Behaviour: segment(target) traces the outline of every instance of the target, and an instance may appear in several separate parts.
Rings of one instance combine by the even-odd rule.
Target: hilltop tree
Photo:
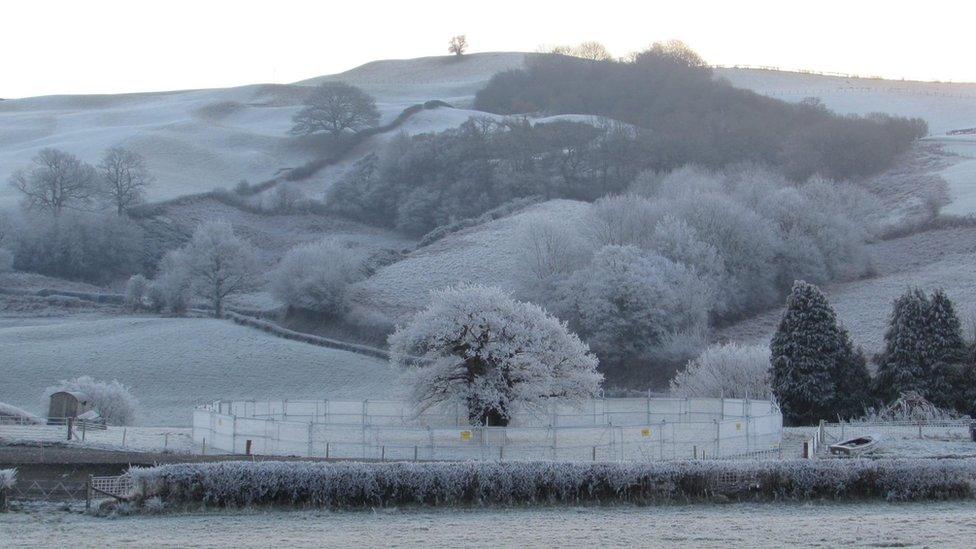
[[[448,52],[458,57],[462,56],[466,51],[468,47],[468,43],[466,35],[456,35],[450,39],[449,43]]]
[[[88,206],[97,190],[97,173],[93,167],[67,152],[52,148],[47,148],[40,151],[32,160],[33,166],[25,170],[19,170],[12,175],[10,184],[24,195],[24,207],[29,210],[38,210],[50,212],[54,215],[59,215],[66,209],[79,209]]]
[[[456,402],[466,406],[471,423],[502,426],[507,425],[515,407],[543,405],[550,399],[577,401],[594,396],[598,393],[602,377],[596,370],[598,362],[586,345],[561,322],[536,305],[515,301],[496,288],[473,286],[441,291],[434,296],[430,305],[390,337],[391,361],[395,365],[409,369],[413,373],[412,396],[421,411],[441,403]]]
[[[294,125],[290,132],[295,135],[308,135],[320,132],[328,132],[337,140],[345,130],[356,132],[378,124],[380,116],[374,98],[359,88],[343,82],[324,82],[312,90],[306,100],[304,108],[293,117]]]
[[[788,298],[786,310],[771,343],[771,375],[773,392],[779,402],[786,421],[791,424],[809,424],[817,421],[851,414],[854,403],[863,402],[867,385],[857,387],[856,380],[865,383],[866,364],[854,351],[846,330],[838,326],[835,314],[822,292],[815,286],[802,281],[796,281]]]
[[[101,193],[105,200],[116,208],[118,214],[121,215],[131,207],[143,201],[146,187],[155,180],[149,172],[142,156],[130,150],[119,147],[115,147],[107,150],[98,166],[101,177]]]

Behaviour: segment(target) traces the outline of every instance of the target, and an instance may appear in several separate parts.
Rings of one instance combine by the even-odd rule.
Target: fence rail
[[[577,409],[555,405],[543,410],[520,410],[513,413],[508,427],[469,425],[466,413],[459,407],[446,407],[423,414],[413,414],[406,403],[391,401],[257,401],[216,402],[193,411],[193,442],[206,449],[232,453],[379,460],[620,460],[665,460],[755,455],[759,452],[779,455],[783,418],[773,402],[735,399],[637,398],[591,400]]]

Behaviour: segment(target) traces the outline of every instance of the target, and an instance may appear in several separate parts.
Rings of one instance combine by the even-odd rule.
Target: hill
[[[215,319],[124,317],[94,317],[37,320],[19,325],[0,324],[0,355],[5,356],[0,401],[43,414],[40,396],[45,388],[63,379],[86,375],[105,380],[116,379],[129,387],[140,402],[140,423],[159,426],[188,426],[193,407],[220,398],[252,399],[264,397],[315,398],[389,398],[397,394],[396,374],[385,361],[361,355],[278,338],[250,328]]]

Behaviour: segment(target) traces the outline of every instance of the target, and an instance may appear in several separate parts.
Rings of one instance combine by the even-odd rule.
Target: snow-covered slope
[[[99,380],[116,379],[130,387],[140,402],[140,422],[151,425],[188,425],[193,406],[220,398],[387,398],[397,396],[396,374],[384,360],[278,338],[257,330],[215,319],[115,317],[68,317],[47,323],[24,326],[0,326],[0,355],[3,359],[0,387],[0,401],[42,414],[41,394],[46,387],[62,379],[88,374]]]
[[[383,124],[392,120],[407,106],[433,98],[465,105],[470,104],[474,94],[495,72],[522,66],[526,53],[484,53],[455,58],[447,56],[373,62],[341,74],[317,78],[294,85],[254,85],[235,88],[117,95],[51,96],[0,101],[0,207],[12,206],[18,197],[6,183],[14,170],[27,165],[40,148],[58,147],[95,164],[105,148],[124,145],[144,155],[158,182],[149,189],[149,199],[156,200],[232,186],[244,178],[254,183],[270,178],[281,169],[297,166],[313,158],[314,151],[306,150],[286,133],[308,87],[324,80],[343,80],[362,87],[377,96]],[[458,125],[461,114],[430,111],[433,119],[444,113],[444,121],[417,122],[426,132]],[[421,129],[408,127],[403,130],[412,133]]]
[[[515,290],[524,269],[515,253],[514,239],[521,224],[537,216],[541,216],[570,223],[584,215],[589,207],[586,203],[569,200],[553,200],[530,207],[519,213],[458,232],[417,250],[402,260],[382,268],[374,275],[357,286],[355,292],[357,302],[367,308],[381,311],[395,321],[401,321],[427,304],[430,291],[464,283],[493,285],[508,290]]]
[[[869,245],[880,276],[869,279],[837,284],[825,288],[839,319],[850,331],[855,344],[862,345],[869,356],[881,350],[893,301],[908,289],[916,286],[927,291],[943,287],[956,306],[956,310],[966,327],[970,326],[970,320],[976,320],[976,278],[971,274],[976,263],[976,228],[963,228],[920,233],[909,237]],[[782,309],[775,309],[720,330],[714,337],[748,343],[769,342],[781,318]]]

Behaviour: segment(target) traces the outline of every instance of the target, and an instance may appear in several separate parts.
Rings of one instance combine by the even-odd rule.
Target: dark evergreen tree
[[[955,408],[966,414],[971,406],[966,403],[966,395],[973,383],[971,369],[966,367],[968,351],[962,331],[961,324],[951,301],[942,289],[937,289],[931,295],[925,317],[925,341],[922,351],[928,369],[928,384],[926,398],[938,406],[944,408]]]
[[[875,384],[875,395],[885,402],[893,401],[902,392],[915,391],[923,395],[928,394],[930,367],[924,352],[927,329],[925,325],[929,304],[927,297],[918,288],[907,292],[895,300],[887,331],[885,335],[885,348],[877,358],[878,368]]]
[[[814,423],[821,419],[832,419],[854,415],[861,410],[866,396],[867,380],[866,362],[854,350],[846,330],[838,326],[835,314],[821,291],[815,286],[802,281],[796,281],[788,298],[785,313],[771,343],[771,378],[773,392],[779,403],[786,422],[792,425]]]

